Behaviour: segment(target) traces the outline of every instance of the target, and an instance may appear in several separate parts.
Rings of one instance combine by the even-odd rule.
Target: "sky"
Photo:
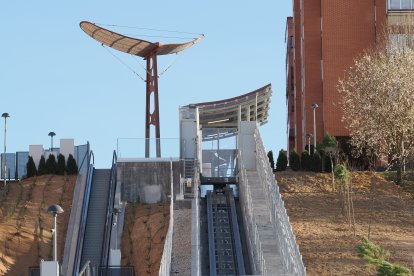
[[[206,1],[96,1],[26,1],[3,1],[0,5],[0,113],[7,112],[11,115],[7,120],[7,152],[27,151],[31,144],[43,144],[46,149],[50,146],[49,131],[55,132],[54,147],[61,138],[74,138],[76,145],[85,144],[88,140],[95,155],[95,165],[99,168],[110,168],[113,150],[123,147],[121,138],[140,138],[137,143],[145,137],[145,83],[128,68],[145,77],[144,60],[113,50],[109,52],[79,29],[79,23],[84,20],[96,23],[130,27],[105,27],[115,31],[151,41],[165,43],[182,43],[198,35],[191,34],[149,31],[141,28],[168,30],[204,34],[206,38],[179,55],[161,56],[158,60],[159,72],[172,65],[159,79],[161,138],[179,138],[178,107],[186,104],[226,99],[246,93],[271,83],[273,92],[268,121],[260,130],[266,149],[276,152],[286,147],[285,58],[286,52],[285,37],[286,17],[292,14],[292,1],[261,0],[257,1],[214,0]],[[0,123],[0,145],[3,150],[4,124],[4,119]]]

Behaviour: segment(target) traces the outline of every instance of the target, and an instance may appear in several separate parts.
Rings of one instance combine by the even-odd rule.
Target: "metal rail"
[[[231,189],[225,189],[223,190],[219,190],[209,191],[207,195],[207,208],[208,224],[209,246],[210,275],[245,275],[244,263],[237,219],[235,204]]]
[[[89,149],[89,142],[88,145],[87,168],[87,176],[85,190],[83,200],[82,209],[79,228],[78,237],[76,245],[76,250],[74,264],[73,274],[74,276],[78,275],[78,272],[80,268],[80,264],[83,246],[85,229],[86,227],[86,223],[87,213],[89,202],[90,191],[92,182],[92,178],[94,169],[94,156],[93,151]]]
[[[110,243],[112,232],[111,233],[112,226],[113,214],[115,198],[116,189],[117,173],[117,156],[116,151],[113,151],[113,156],[111,168],[111,174],[109,190],[108,201],[106,216],[103,245],[103,250],[101,260],[101,266],[105,267],[109,265],[110,247]]]

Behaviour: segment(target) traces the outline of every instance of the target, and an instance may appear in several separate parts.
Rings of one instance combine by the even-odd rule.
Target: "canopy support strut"
[[[152,50],[146,57],[147,64],[146,83],[146,111],[145,134],[145,157],[148,158],[150,157],[150,138],[151,134],[150,127],[151,125],[155,126],[156,150],[156,157],[159,158],[161,157],[160,130],[159,109],[158,86],[157,58],[157,52]],[[154,106],[151,112],[151,97],[153,97],[153,101]]]

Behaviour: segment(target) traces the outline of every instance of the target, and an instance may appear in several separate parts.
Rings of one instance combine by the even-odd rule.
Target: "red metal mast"
[[[161,157],[160,134],[159,106],[158,89],[157,57],[157,51],[152,51],[146,58],[147,63],[146,86],[146,109],[145,132],[145,157],[148,158],[150,157],[150,149],[151,125],[155,126],[156,150],[156,157]],[[154,108],[151,113],[151,95],[153,98]]]

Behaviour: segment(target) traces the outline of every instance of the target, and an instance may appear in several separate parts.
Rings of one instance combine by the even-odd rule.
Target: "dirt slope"
[[[50,229],[53,227],[53,220],[51,215],[47,213],[47,209],[50,204],[59,204],[64,209],[65,213],[58,216],[58,251],[59,259],[62,260],[62,256],[64,243],[64,238],[70,213],[70,205],[72,201],[73,191],[74,185],[76,181],[76,176],[67,176],[45,175],[40,177],[26,179],[19,183],[10,183],[8,193],[1,184],[0,193],[0,275],[27,275],[29,266],[38,266],[41,259],[47,260],[51,260],[52,256],[52,246]]]
[[[139,276],[148,275],[159,275],[159,267],[163,252],[166,235],[168,230],[169,222],[170,209],[169,205],[155,204],[134,204],[128,203],[126,209],[124,227],[121,246],[122,256],[121,265],[133,265],[135,269],[135,275]]]
[[[363,236],[368,236],[368,226],[371,222],[371,240],[385,248],[392,253],[389,261],[405,265],[414,270],[414,201],[396,185],[381,178],[374,173],[366,172],[353,173],[354,204],[356,225],[356,236],[355,238],[344,217],[340,206],[338,194],[332,192],[331,174],[320,174],[300,172],[281,172],[276,175],[289,216],[309,275],[375,275],[375,273],[364,270],[364,262],[356,255],[356,248]]]

